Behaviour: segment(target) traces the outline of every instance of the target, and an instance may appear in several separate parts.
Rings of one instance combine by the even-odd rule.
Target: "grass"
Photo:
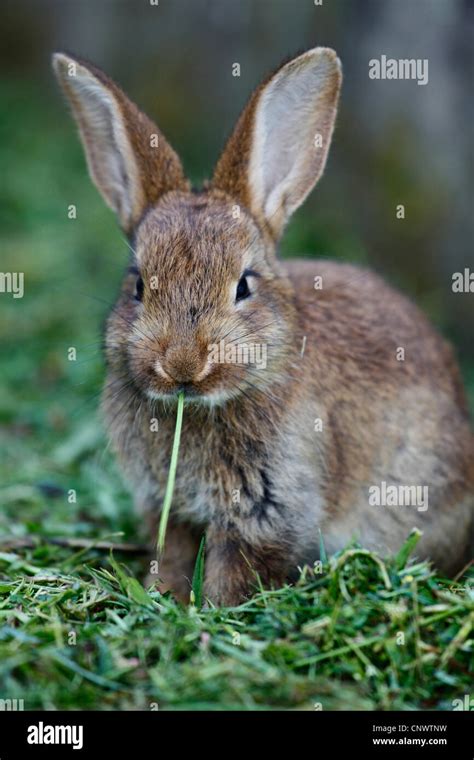
[[[452,709],[452,701],[470,693],[472,687],[474,595],[468,580],[449,582],[433,577],[426,563],[404,564],[404,549],[386,564],[369,552],[352,546],[319,568],[305,568],[297,584],[259,593],[238,608],[200,609],[196,606],[181,607],[169,596],[145,590],[135,577],[137,566],[128,569],[112,556],[105,558],[93,549],[79,554],[39,542],[37,548],[0,553],[0,673],[1,697],[24,699],[26,708],[53,709],[253,709]]]
[[[173,599],[144,589],[139,579],[146,575],[146,558],[115,550],[112,556],[88,543],[147,540],[106,442],[96,410],[104,373],[100,347],[100,326],[117,290],[129,251],[88,180],[78,141],[58,99],[45,107],[37,92],[3,84],[0,98],[4,179],[0,189],[0,208],[8,217],[2,225],[2,270],[25,272],[25,298],[16,300],[1,296],[0,345],[3,354],[0,396],[0,699],[24,699],[26,708],[69,709],[200,709],[316,709],[452,709],[452,701],[472,692],[472,575],[453,582],[433,577],[425,564],[406,565],[411,544],[386,563],[353,547],[329,561],[322,552],[324,573],[306,569],[297,585],[259,594],[238,609],[201,609],[204,545],[192,581],[194,605],[182,608]],[[302,216],[286,237],[287,248],[320,250],[325,229],[310,227]],[[67,547],[49,543],[54,536],[80,544]],[[474,400],[474,371],[467,366],[468,387]],[[67,218],[70,203],[77,205],[77,220]],[[344,248],[344,240],[331,236],[336,250]],[[69,361],[69,348],[76,348],[77,359]]]
[[[175,431],[167,483],[159,525],[157,544],[158,551],[161,556],[164,550],[167,525],[172,502],[179,451],[183,415],[184,405],[184,393],[180,392],[177,396],[177,411]]]

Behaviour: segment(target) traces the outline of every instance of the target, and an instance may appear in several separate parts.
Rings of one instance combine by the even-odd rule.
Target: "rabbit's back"
[[[451,395],[463,416],[467,416],[467,404],[458,367],[450,345],[436,331],[418,307],[406,297],[387,284],[380,276],[369,270],[351,265],[322,260],[289,260],[283,264],[294,286],[296,303],[301,329],[306,336],[305,351],[310,349],[312,340],[318,347],[313,356],[317,362],[326,361],[343,376],[354,377],[354,372],[361,372],[357,379],[364,385],[380,382],[382,372],[384,384],[397,389],[401,382],[424,381]]]
[[[326,534],[331,548],[340,548],[356,534],[366,544],[384,550],[394,549],[414,525],[422,530],[421,552],[430,556],[447,569],[457,566],[468,549],[468,525],[472,519],[473,497],[473,440],[460,375],[451,347],[433,328],[416,306],[373,273],[353,266],[324,261],[294,261],[284,263],[294,287],[300,334],[304,383],[311,386],[320,420],[315,426],[315,436],[319,435],[326,476],[323,489],[326,500]],[[408,505],[402,499],[411,494],[416,504]],[[385,502],[398,498],[403,502],[398,505]]]

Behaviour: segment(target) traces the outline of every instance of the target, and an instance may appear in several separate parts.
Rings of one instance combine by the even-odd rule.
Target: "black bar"
[[[285,745],[295,755],[304,750],[304,756],[319,758],[324,756],[351,757],[347,753],[360,753],[362,758],[371,757],[448,758],[455,760],[473,760],[473,714],[467,711],[439,712],[308,712],[287,711],[257,712],[187,712],[176,710],[158,710],[147,712],[76,711],[46,712],[0,712],[0,760],[16,760],[25,756],[41,758],[94,757],[102,750],[121,758],[129,756],[135,760],[150,756],[159,757],[165,752],[169,757],[189,749],[190,753],[224,757],[226,752],[265,752],[265,758],[283,751]],[[77,745],[76,751],[72,744],[46,744],[50,738],[60,741],[69,740]],[[43,744],[29,743],[42,738]],[[55,727],[65,727],[57,732]]]

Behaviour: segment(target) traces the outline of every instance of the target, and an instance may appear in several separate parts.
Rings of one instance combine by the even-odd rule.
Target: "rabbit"
[[[333,50],[317,46],[280,65],[252,94],[217,163],[212,179],[196,191],[185,177],[180,160],[161,132],[100,69],[65,53],[55,53],[53,66],[78,126],[92,180],[117,217],[134,253],[125,272],[122,290],[106,324],[105,351],[107,370],[102,406],[108,432],[141,518],[155,538],[168,473],[179,391],[185,399],[180,455],[165,549],[158,568],[157,588],[189,601],[192,572],[201,537],[205,534],[205,597],[214,605],[235,606],[251,596],[257,584],[273,589],[293,580],[301,567],[318,559],[321,535],[328,554],[340,551],[354,540],[386,557],[397,550],[414,527],[422,532],[416,556],[431,560],[439,570],[452,575],[470,559],[474,494],[474,441],[463,385],[453,351],[413,303],[366,268],[323,260],[280,261],[275,253],[285,225],[323,174],[334,126],[342,77],[340,61]]]

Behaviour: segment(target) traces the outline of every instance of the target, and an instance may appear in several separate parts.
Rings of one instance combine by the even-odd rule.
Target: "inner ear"
[[[75,117],[78,124],[85,149],[88,166],[92,178],[107,204],[118,216],[124,228],[129,229],[137,221],[146,205],[145,186],[141,179],[138,164],[126,126],[126,111],[121,111],[119,102],[111,91],[83,70],[69,86]]]
[[[265,217],[269,219],[278,211],[279,206],[289,214],[302,202],[302,195],[308,192],[319,176],[321,169],[315,166],[315,156],[319,146],[317,142],[318,136],[327,138],[327,115],[325,110],[327,67],[306,63],[282,72],[269,83],[258,102],[255,117],[253,148],[251,152],[249,171],[254,203],[263,210]],[[313,178],[305,176],[309,167],[314,173]]]
[[[177,189],[186,190],[188,186],[179,159],[155,124],[130,101],[118,86],[96,67],[58,52],[53,58],[54,70],[70,104],[77,123],[84,148],[91,177],[106,202],[117,214],[122,227],[128,234],[134,228],[147,206],[153,204],[166,192]]]
[[[270,232],[274,239],[278,237],[290,215],[303,201],[323,172],[333,130],[341,81],[340,63],[334,51],[324,48],[315,48],[283,65],[254,93],[242,115],[217,165],[214,177],[214,185],[239,199]]]

